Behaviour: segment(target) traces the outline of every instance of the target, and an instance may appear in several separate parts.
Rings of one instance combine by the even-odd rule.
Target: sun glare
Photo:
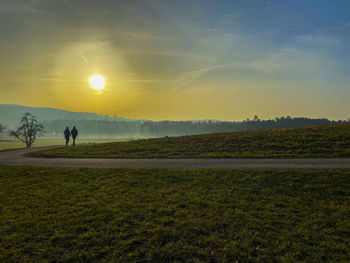
[[[90,87],[95,90],[100,91],[104,89],[105,81],[104,77],[102,75],[98,74],[93,74],[89,79]]]

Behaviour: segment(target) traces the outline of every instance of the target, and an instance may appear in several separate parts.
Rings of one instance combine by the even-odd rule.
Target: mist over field
[[[200,120],[178,121],[167,120],[161,121],[139,120],[127,119],[116,116],[99,115],[94,113],[80,112],[74,112],[51,108],[30,107],[18,105],[0,105],[0,122],[7,130],[16,127],[22,113],[27,112],[34,114],[43,125],[46,131],[45,137],[50,137],[57,138],[61,137],[65,128],[75,126],[78,128],[80,138],[120,138],[143,137],[151,137],[174,136],[236,131],[247,130],[254,130],[276,128],[298,127],[307,126],[332,124],[349,122],[349,120],[340,120],[336,121],[323,118],[316,119],[299,117],[278,117],[274,119],[266,120],[261,120],[258,116],[242,121]],[[4,130],[3,137],[6,137],[6,130]]]

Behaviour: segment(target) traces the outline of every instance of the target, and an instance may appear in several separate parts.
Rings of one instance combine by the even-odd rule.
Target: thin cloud
[[[315,71],[319,71],[322,66],[322,56],[316,53],[304,51],[298,49],[292,48],[283,48],[275,52],[263,57],[256,60],[248,64],[247,68],[260,72],[267,74],[288,73],[297,73]]]
[[[121,80],[119,81],[126,82],[143,83],[179,83],[179,81],[175,80],[160,80],[144,79],[123,79],[125,80]]]
[[[215,70],[228,68],[238,66],[234,63],[229,63],[227,64],[223,64],[215,65],[203,68],[193,71],[182,74],[179,78],[181,84],[177,87],[176,91],[179,91],[187,87],[192,83],[205,75],[210,72]]]
[[[296,41],[301,43],[313,45],[336,45],[340,44],[340,41],[336,39],[330,37],[318,35],[310,34],[308,35],[302,35],[295,37]]]
[[[85,57],[83,51],[80,51],[80,57],[87,63],[89,63],[88,59]]]
[[[13,4],[9,6],[0,6],[0,14],[10,14],[27,13],[44,13],[44,11],[38,9],[27,5],[19,5]]]

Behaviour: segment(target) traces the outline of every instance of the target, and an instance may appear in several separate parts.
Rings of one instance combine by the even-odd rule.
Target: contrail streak
[[[84,57],[83,51],[80,51],[80,55],[83,60],[87,63],[89,63],[89,62],[85,56]]]

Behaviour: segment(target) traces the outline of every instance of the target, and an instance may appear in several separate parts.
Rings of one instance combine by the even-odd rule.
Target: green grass
[[[310,171],[222,170],[130,169],[104,169],[0,167],[0,262],[187,262],[350,262],[350,171]]]
[[[17,149],[26,148],[25,144],[22,142],[18,140],[11,138],[0,139],[0,151],[15,149]],[[120,141],[124,141],[129,139],[123,138],[80,138],[78,137],[77,143],[80,144],[89,144],[102,143]],[[49,138],[43,137],[45,138],[38,138],[35,142],[33,146],[34,147],[44,146],[59,145],[65,145],[65,139],[63,138]],[[72,143],[72,140],[69,142]]]
[[[59,149],[42,152],[33,153],[32,156],[41,157],[75,157],[108,158],[299,158],[322,157],[329,158],[346,157],[350,157],[350,124],[336,125],[296,128],[238,132],[176,137],[167,138],[147,139],[133,141],[81,146],[73,148]]]

